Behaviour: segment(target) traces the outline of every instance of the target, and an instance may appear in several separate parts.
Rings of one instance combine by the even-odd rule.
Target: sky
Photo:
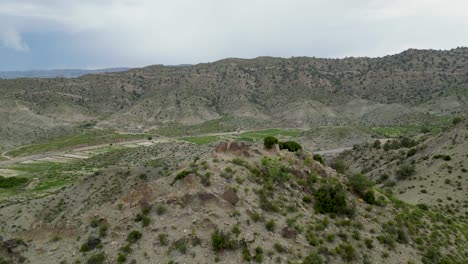
[[[377,57],[398,53],[409,48],[430,49],[449,49],[468,45],[468,0],[251,0],[21,0],[0,0],[0,70],[28,70],[73,68],[92,69],[114,67],[138,67],[155,64],[192,64],[214,61],[229,57],[253,58],[259,56],[273,56],[280,57],[307,56],[339,58],[353,56],[364,56]]]

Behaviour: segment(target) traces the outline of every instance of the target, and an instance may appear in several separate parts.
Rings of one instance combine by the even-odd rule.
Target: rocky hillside
[[[164,127],[201,125],[212,126],[214,122],[221,128],[296,127],[306,128],[321,125],[338,125],[347,124],[371,126],[376,125],[421,124],[442,122],[449,116],[467,112],[468,60],[468,48],[459,48],[448,51],[420,50],[409,50],[400,54],[378,58],[360,58],[326,59],[299,57],[287,59],[266,57],[251,59],[227,59],[211,63],[188,66],[151,66],[126,72],[88,75],[72,79],[57,78],[51,79],[24,79],[0,80],[0,144],[12,144],[46,137],[50,134],[66,133],[80,125],[95,124],[99,127],[110,127],[130,131]]]
[[[324,165],[305,152],[294,153],[276,148],[267,151],[261,146],[249,146],[243,143],[224,142],[213,150],[197,155],[189,164],[180,161],[180,167],[168,176],[149,167],[128,167],[110,166],[88,176],[84,180],[41,199],[28,200],[4,205],[0,212],[2,237],[0,241],[0,255],[4,262],[41,263],[254,263],[462,263],[468,258],[466,226],[458,219],[429,208],[415,206],[402,202],[373,185],[366,178],[348,177]]]
[[[466,221],[468,213],[468,118],[463,119],[454,119],[454,125],[439,133],[433,134],[426,131],[411,138],[404,137],[389,139],[385,141],[377,141],[373,144],[367,144],[357,145],[351,150],[341,154],[339,158],[349,173],[362,173],[377,182],[381,187],[392,191],[399,198],[414,204],[420,203],[433,208],[437,208],[451,214],[457,215]]]

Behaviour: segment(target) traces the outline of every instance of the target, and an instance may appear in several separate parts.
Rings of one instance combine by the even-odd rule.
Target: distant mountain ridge
[[[445,122],[454,116],[468,114],[468,48],[458,48],[444,51],[428,50],[408,50],[399,54],[378,58],[358,58],[330,59],[303,57],[285,58],[261,57],[250,59],[229,58],[215,62],[182,67],[156,65],[119,72],[99,74],[90,74],[76,78],[27,78],[0,80],[0,145],[29,142],[35,139],[66,133],[90,121],[97,126],[127,131],[172,128],[176,127],[186,134],[192,132],[265,128],[269,127],[308,128],[333,125],[384,126],[407,125],[425,125]]]
[[[0,71],[0,78],[4,79],[27,78],[54,78],[58,77],[69,78],[74,78],[89,74],[109,73],[114,72],[121,72],[126,71],[132,69],[125,67],[120,67],[116,68],[108,68],[91,70],[79,69],[65,69],[43,70],[16,71]]]

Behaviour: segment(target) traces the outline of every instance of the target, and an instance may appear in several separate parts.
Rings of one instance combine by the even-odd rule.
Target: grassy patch
[[[21,179],[21,184],[16,184],[14,188],[10,188],[8,192],[2,192],[2,197],[7,197],[21,194],[32,193],[36,193],[38,194],[42,192],[58,189],[78,180],[83,173],[83,167],[78,162],[72,163],[37,162],[32,163],[22,163],[13,165],[6,167],[9,170],[18,171]],[[37,178],[37,183],[28,190],[22,189],[32,178]],[[11,177],[5,179],[18,178],[20,177]]]
[[[372,130],[386,137],[394,137],[413,135],[420,133],[426,129],[427,129],[428,132],[433,133],[438,133],[443,129],[439,126],[431,125],[433,126],[403,126],[381,127],[373,127]]]
[[[0,176],[0,188],[14,188],[19,187],[25,184],[28,180],[27,178],[21,177],[6,177]]]
[[[196,144],[201,145],[210,143],[215,142],[219,139],[218,137],[214,136],[201,136],[197,137],[189,137],[181,138],[181,140],[183,140]]]
[[[176,136],[191,135],[221,132],[235,131],[237,128],[232,121],[233,119],[229,117],[223,117],[223,118],[207,121],[203,123],[194,125],[187,125],[173,124],[167,127],[164,127],[154,131],[154,133],[166,136]]]
[[[15,157],[22,156],[58,150],[69,148],[69,147],[86,146],[109,143],[127,139],[143,139],[147,136],[143,134],[121,134],[110,131],[89,131],[84,133],[72,135],[65,136],[56,138],[46,141],[21,147],[7,152],[7,155]]]

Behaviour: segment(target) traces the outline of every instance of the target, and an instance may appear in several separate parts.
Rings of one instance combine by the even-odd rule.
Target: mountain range
[[[253,59],[242,59],[230,58],[211,63],[206,63],[181,67],[157,65],[120,72],[111,72],[86,75],[76,78],[36,78],[0,80],[0,120],[4,125],[0,126],[1,145],[23,143],[36,139],[73,132],[77,127],[91,124],[101,128],[111,128],[125,131],[144,130],[159,130],[167,128],[179,128],[179,133],[190,133],[202,130],[248,129],[270,127],[286,127],[309,128],[324,125],[356,125],[365,126],[426,125],[444,123],[453,115],[461,115],[467,112],[468,98],[468,48],[457,48],[445,51],[410,49],[399,54],[377,58],[357,58],[329,59],[302,57],[284,58],[260,57]]]

